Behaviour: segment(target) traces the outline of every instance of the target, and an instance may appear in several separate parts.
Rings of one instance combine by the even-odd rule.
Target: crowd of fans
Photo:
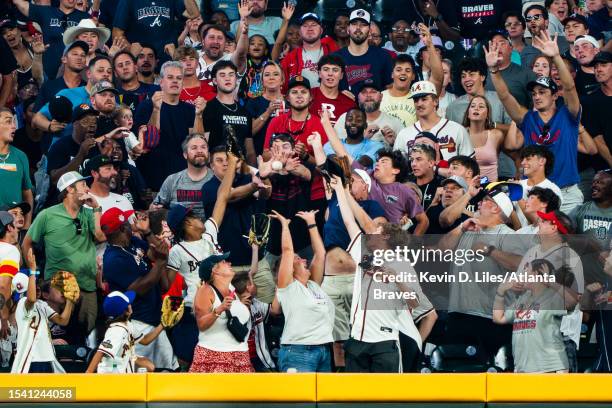
[[[64,371],[58,348],[86,350],[86,372],[188,371],[193,372],[417,372],[443,345],[466,345],[467,355],[482,354],[496,367],[515,372],[577,372],[581,350],[596,345],[592,371],[612,372],[612,310],[612,121],[608,120],[612,98],[612,0],[588,0],[584,6],[571,0],[418,0],[394,2],[391,15],[386,1],[361,2],[324,22],[326,1],[269,4],[273,0],[92,0],[11,0],[0,4],[0,347],[2,367],[15,373]],[[513,270],[545,279],[519,283],[508,281],[450,284],[446,291],[393,278],[408,267],[394,262],[372,264],[374,251],[427,242],[427,248],[480,251],[484,259],[477,265],[445,265],[452,276],[484,270],[499,275]],[[415,294],[375,306],[369,295],[377,290]],[[494,360],[506,345],[514,362],[504,365]],[[76,278],[77,290],[68,290],[56,276]],[[407,268],[416,275],[426,264]],[[177,319],[169,324],[169,309]]]

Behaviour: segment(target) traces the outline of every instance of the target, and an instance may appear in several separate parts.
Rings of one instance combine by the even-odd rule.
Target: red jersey
[[[321,141],[323,145],[329,140],[318,117],[312,115],[305,121],[296,121],[291,119],[291,111],[276,117],[271,120],[267,129],[264,145],[264,150],[269,150],[269,146],[272,135],[276,133],[287,133],[293,136],[295,143],[300,142],[304,144],[307,151],[310,155],[314,155],[312,147],[308,144],[307,139],[314,131],[318,132],[321,136]],[[318,173],[314,175],[311,186],[311,200],[316,200],[325,198],[325,193],[322,178]]]
[[[333,126],[340,116],[352,108],[356,107],[355,101],[347,96],[340,92],[336,99],[331,99],[325,96],[320,89],[319,87],[311,89],[312,101],[309,108],[311,115],[319,117],[319,112],[323,109],[327,109],[330,115],[330,120]]]
[[[207,81],[201,79],[200,85],[192,88],[182,88],[179,100],[189,103],[194,104],[196,99],[201,96],[208,102],[216,97],[216,88],[211,84]]]

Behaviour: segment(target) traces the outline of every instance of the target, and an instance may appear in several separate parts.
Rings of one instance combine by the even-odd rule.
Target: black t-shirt
[[[251,248],[248,243],[248,239],[242,236],[248,236],[251,224],[251,217],[255,210],[256,201],[252,195],[236,202],[228,203],[226,211],[218,233],[218,242],[223,250],[231,252],[229,260],[233,265],[243,266],[251,264]],[[215,177],[213,177],[202,186],[202,200],[206,218],[211,217],[217,198],[217,193],[222,181]],[[234,188],[245,185],[250,184],[252,180],[252,175],[237,174],[233,184]]]
[[[252,120],[246,108],[237,103],[230,105],[223,104],[216,98],[207,103],[203,113],[204,128],[210,132],[209,141],[209,148],[210,150],[219,145],[225,145],[226,141],[224,137],[223,129],[224,125],[232,125],[235,130],[238,141],[242,149],[246,149],[245,148],[244,143],[246,138],[252,138],[251,130]],[[246,150],[242,151],[246,154]]]
[[[421,191],[423,195],[422,206],[425,210],[429,207],[433,200],[435,196],[437,189],[440,185],[443,179],[443,178],[439,176],[435,176],[429,183],[418,186]]]
[[[403,18],[409,26],[423,23],[429,27],[433,26],[435,23],[434,19],[423,13],[420,5],[424,0],[408,0],[407,5],[408,6],[396,7],[393,22]],[[457,27],[457,14],[453,0],[434,0],[433,2],[446,23],[450,27]]]
[[[577,91],[580,95],[589,95],[600,87],[599,83],[596,80],[594,74],[585,72],[580,68],[578,68],[576,74],[575,80],[575,84]]]
[[[11,50],[5,40],[4,37],[0,37],[0,57],[2,62],[0,65],[0,75],[7,75],[11,73],[17,69],[17,63],[15,59]]]
[[[148,99],[153,95],[153,93],[160,90],[160,86],[153,84],[146,84],[141,82],[138,88],[133,90],[125,90],[120,87],[117,88],[119,95],[118,94],[119,102],[126,105],[134,112],[138,106],[143,100]]]
[[[479,40],[483,39],[489,31],[501,28],[503,28],[503,24],[502,17],[505,12],[511,11],[515,11],[522,14],[521,11],[522,4],[521,0],[457,0],[455,3],[457,16],[460,30],[462,37],[470,39],[475,38]]]
[[[195,109],[193,105],[181,101],[176,105],[162,103],[160,114],[160,133],[159,144],[138,159],[137,164],[149,187],[158,192],[164,180],[171,174],[176,173],[186,168],[186,162],[184,158],[181,146],[189,132],[189,128],[193,127],[195,116]],[[153,109],[152,103],[150,99],[140,103],[135,114],[133,132],[137,134],[139,126],[148,123]]]
[[[445,208],[441,203],[437,205],[432,206],[427,209],[426,214],[429,220],[429,225],[426,234],[445,234],[452,230],[469,218],[467,215],[463,214],[449,227],[443,228],[440,224],[439,219],[441,214]]]
[[[260,96],[255,98],[249,98],[245,104],[245,108],[253,120],[259,120],[258,118],[266,111],[270,103],[271,102],[264,97]],[[264,145],[267,129],[270,122],[276,116],[273,112],[258,132],[253,135],[253,140],[256,154],[261,155],[265,147]]]
[[[612,152],[612,121],[610,117],[610,108],[612,101],[612,96],[605,95],[600,88],[589,95],[581,98],[582,108],[582,123],[593,138],[601,134],[606,145]],[[593,156],[586,156],[586,160],[592,164],[593,168],[600,170],[605,169],[610,167],[601,156],[598,154]]]

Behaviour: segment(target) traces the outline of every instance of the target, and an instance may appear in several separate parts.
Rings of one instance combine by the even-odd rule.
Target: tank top
[[[248,345],[247,341],[248,335],[244,342],[239,343],[230,332],[227,327],[228,317],[224,311],[207,330],[199,332],[198,345],[207,349],[220,352],[248,351]],[[236,298],[232,303],[230,310],[232,316],[237,316],[242,323],[248,322],[249,332],[251,327],[249,310],[238,298],[236,294]],[[215,292],[213,309],[221,305],[221,301]],[[230,285],[230,291],[235,289]]]
[[[498,156],[497,149],[494,142],[490,136],[490,131],[488,129],[486,143],[482,146],[478,147],[474,146],[475,158],[480,168],[480,176],[487,176],[490,182],[498,181]]]

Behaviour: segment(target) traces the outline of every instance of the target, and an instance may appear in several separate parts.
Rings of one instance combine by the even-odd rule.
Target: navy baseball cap
[[[321,20],[319,16],[315,13],[311,12],[307,13],[305,13],[300,19],[300,25],[304,24],[306,21],[311,20],[317,22],[320,26],[321,24]]]
[[[28,214],[31,210],[31,208],[30,204],[24,201],[20,202],[16,202],[14,201],[0,207],[0,211],[9,211],[16,208],[20,208],[22,211],[23,215],[24,215]]]
[[[575,13],[570,15],[562,21],[562,25],[564,26],[571,21],[573,21],[577,22],[581,24],[585,27],[588,27],[588,23],[586,17],[583,16],[579,14]]]
[[[76,107],[72,113],[72,122],[74,122],[88,115],[99,116],[99,112],[89,105],[85,103],[83,103]]]
[[[308,79],[300,75],[293,77],[289,82],[287,89],[288,91],[295,87],[300,86],[302,86],[309,90],[311,89],[310,83]]]
[[[608,63],[612,62],[612,53],[605,51],[600,51],[599,53],[595,55],[595,56],[589,65],[589,66],[593,67],[594,66],[598,63]]]
[[[108,318],[113,319],[120,317],[127,309],[130,304],[132,304],[135,298],[135,292],[131,291],[122,292],[118,291],[113,291],[106,296],[103,303],[103,309],[104,313]]]
[[[557,92],[558,88],[554,81],[549,77],[542,76],[533,81],[530,81],[527,85],[527,89],[530,93],[534,88],[536,86],[540,86],[551,90],[553,94]]]
[[[86,55],[89,51],[89,47],[87,43],[83,41],[79,40],[78,40],[69,44],[65,47],[62,55],[64,56],[72,49],[78,47],[82,49],[85,53]]]
[[[57,95],[49,101],[49,111],[52,118],[59,122],[63,123],[67,123],[71,122],[73,111],[73,106],[71,101],[66,97],[62,95]]]
[[[230,252],[224,252],[226,253],[212,255],[206,258],[200,262],[199,267],[199,275],[200,279],[204,282],[208,282],[212,274],[212,271],[215,265],[220,262],[228,259],[230,255]]]
[[[167,219],[166,221],[169,228],[174,233],[179,230],[185,218],[192,212],[192,208],[188,207],[178,204],[171,206],[171,207],[167,215]]]
[[[358,91],[360,92],[367,88],[371,88],[376,90],[380,92],[380,88],[381,88],[374,79],[370,78],[369,78],[362,81],[360,90]]]

